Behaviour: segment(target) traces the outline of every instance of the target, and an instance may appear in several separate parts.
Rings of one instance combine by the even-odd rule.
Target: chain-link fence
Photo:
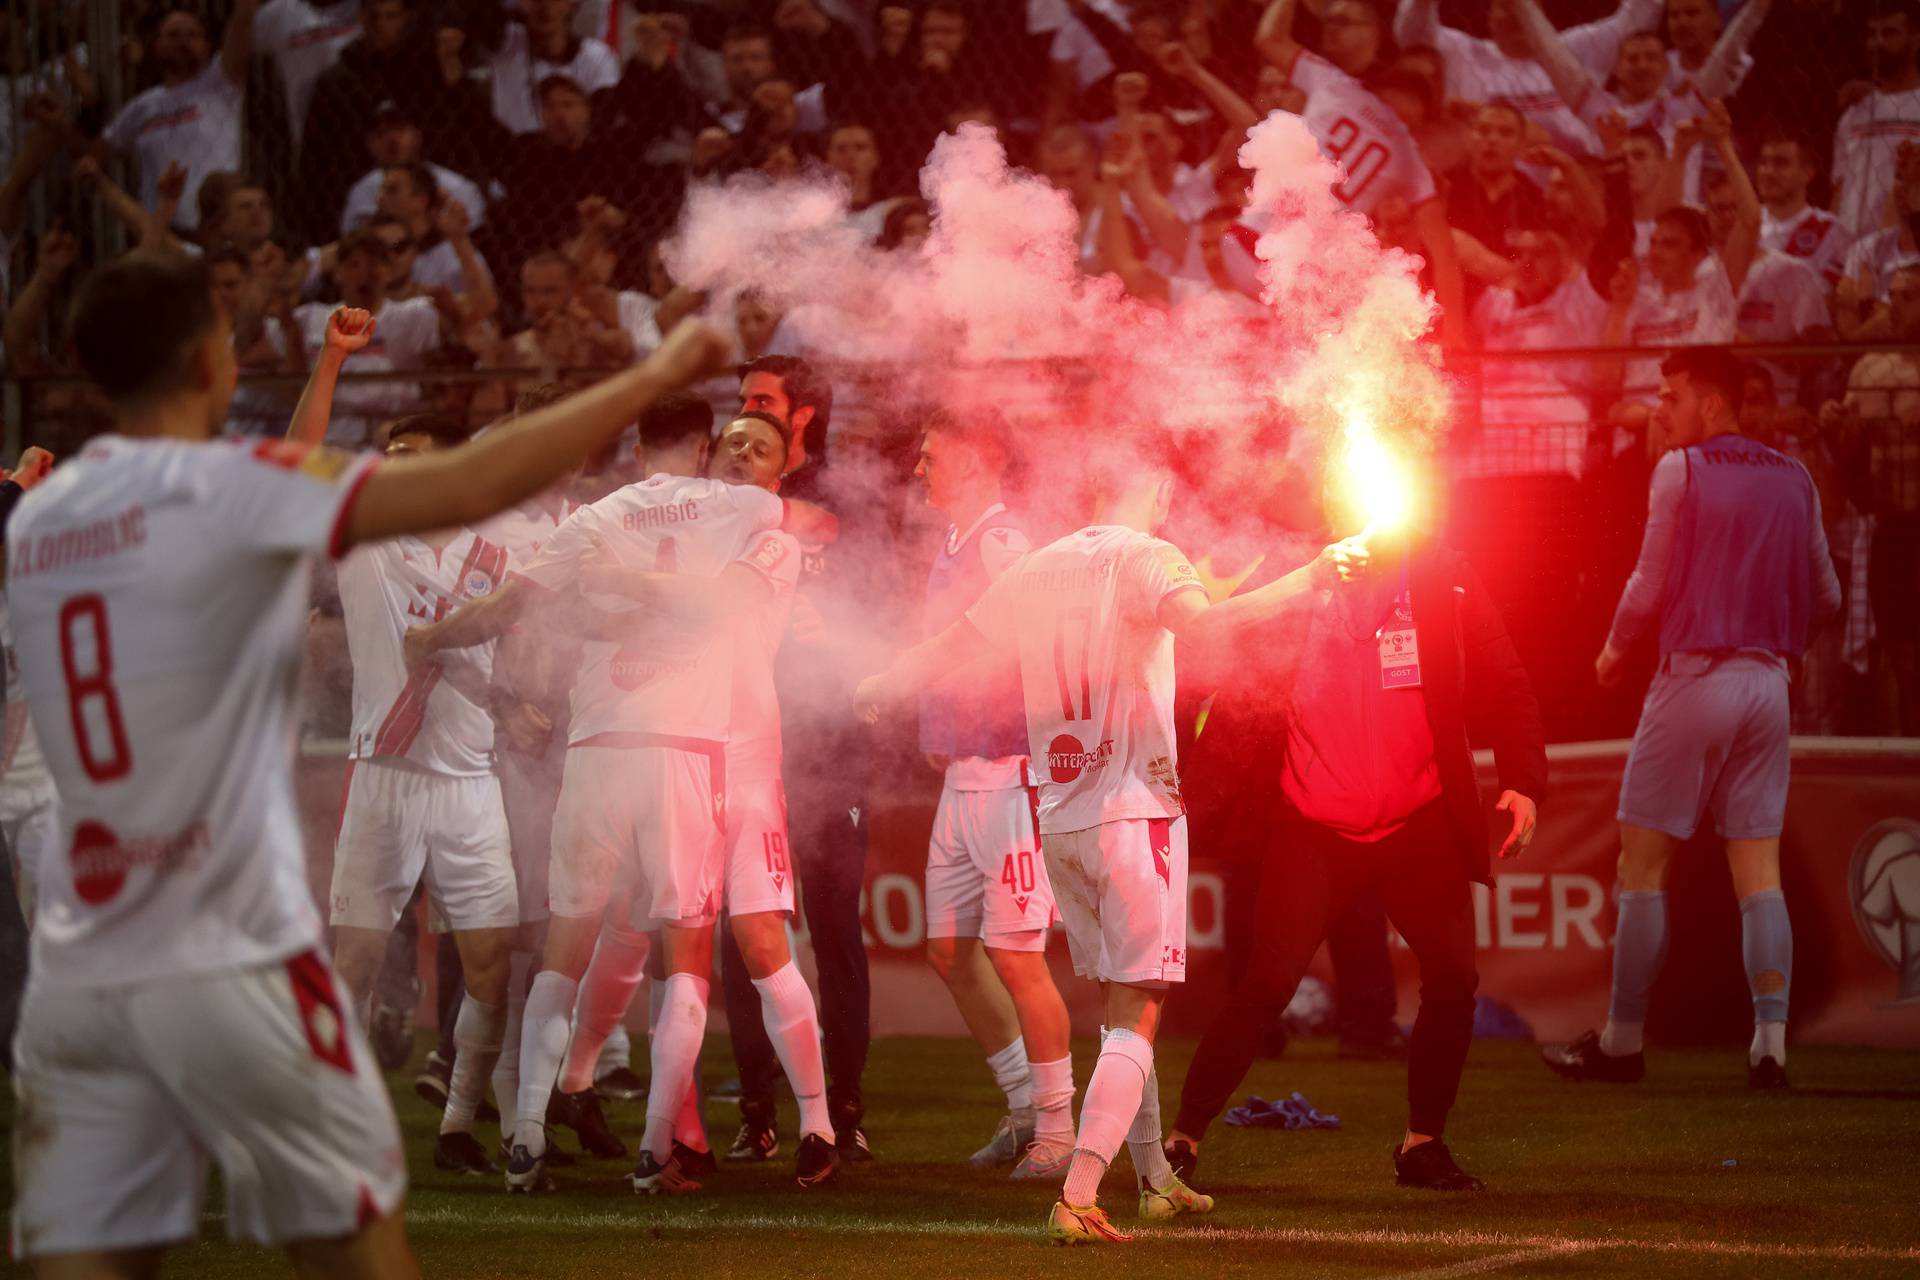
[[[430,407],[489,421],[528,384],[633,361],[703,299],[675,286],[659,256],[691,185],[740,173],[838,175],[860,236],[909,251],[929,233],[916,176],[935,137],[967,120],[993,126],[1014,161],[1043,175],[1075,203],[1086,267],[1157,303],[1254,291],[1240,218],[1248,180],[1233,154],[1249,123],[1274,110],[1295,111],[1348,174],[1337,193],[1372,219],[1382,240],[1420,255],[1442,308],[1456,402],[1445,458],[1454,478],[1453,532],[1483,567],[1548,694],[1559,737],[1617,731],[1632,712],[1587,696],[1583,670],[1636,546],[1658,431],[1651,418],[1661,346],[1738,340],[1751,363],[1745,429],[1805,461],[1817,483],[1850,611],[1809,662],[1796,713],[1808,731],[1920,733],[1913,602],[1920,599],[1920,252],[1909,217],[1920,209],[1920,14],[1890,0],[918,0],[272,0],[173,5],[135,0],[3,0],[9,94],[0,108],[8,440],[67,452],[105,420],[71,362],[58,320],[84,267],[140,242],[204,253],[243,368],[229,430],[273,434],[285,422],[334,304],[378,311],[378,345],[354,359],[337,399],[334,439],[364,446],[393,415]],[[765,304],[749,296],[722,314],[745,357],[796,341]],[[896,407],[866,425],[905,459],[917,423]],[[1125,235],[1097,231],[1106,188],[1118,187]],[[738,403],[724,381],[707,389],[722,412]]]

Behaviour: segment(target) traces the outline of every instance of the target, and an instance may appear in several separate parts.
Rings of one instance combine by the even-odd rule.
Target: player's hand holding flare
[[[1496,811],[1509,812],[1513,815],[1512,829],[1498,850],[1498,856],[1502,859],[1517,858],[1523,854],[1533,838],[1537,823],[1537,806],[1532,799],[1513,790],[1505,790],[1495,805]]]

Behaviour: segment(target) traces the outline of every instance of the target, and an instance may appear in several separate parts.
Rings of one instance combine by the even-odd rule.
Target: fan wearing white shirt
[[[1826,284],[1804,258],[1762,247],[1757,252],[1737,293],[1736,331],[1741,342],[1780,344],[1825,342],[1833,337]],[[1739,225],[1739,193],[1732,176],[1721,176],[1709,187],[1706,214],[1716,248],[1722,250]],[[1788,403],[1798,402],[1800,361],[1765,360],[1764,365],[1777,394]]]
[[[1811,144],[1799,135],[1776,132],[1762,137],[1752,178],[1763,209],[1759,247],[1797,259],[1812,269],[1829,288],[1841,278],[1844,260],[1856,237],[1832,214],[1808,204],[1807,193],[1816,172]]]
[[[386,169],[424,162],[423,134],[408,112],[391,99],[379,103],[366,136],[367,149],[373,160],[373,168],[360,177],[349,190],[339,224],[342,234],[364,225],[376,214]],[[426,164],[443,198],[456,200],[467,210],[470,227],[477,228],[484,222],[487,199],[476,183],[455,171],[430,162]]]
[[[1834,212],[1854,235],[1864,235],[1885,225],[1887,199],[1895,185],[1899,150],[1920,140],[1920,6],[1909,0],[1881,5],[1867,18],[1867,52],[1875,77],[1874,89],[1843,113],[1835,130],[1833,172]]]
[[[98,145],[103,161],[108,150],[135,159],[140,173],[140,201],[149,208],[158,203],[158,181],[171,162],[188,170],[180,206],[196,209],[199,186],[209,173],[241,168],[241,120],[258,0],[235,0],[217,59],[210,55],[210,40],[204,20],[190,11],[176,8],[162,20],[151,53],[161,72],[161,82],[132,98],[101,134]]]
[[[1623,259],[1612,283],[1609,312],[1603,336],[1604,345],[1639,348],[1721,344],[1734,340],[1737,313],[1736,286],[1744,280],[1757,236],[1757,217],[1741,221],[1720,258],[1713,255],[1711,233],[1705,215],[1689,207],[1677,205],[1657,218],[1643,271],[1633,259]],[[1645,357],[1626,364],[1620,400],[1609,416],[1616,427],[1630,431],[1646,430],[1659,384],[1658,357]]]
[[[520,135],[541,129],[539,86],[554,74],[568,78],[590,96],[612,89],[621,79],[620,58],[600,39],[575,37],[571,29],[577,0],[524,0],[520,21],[508,21],[498,47],[489,53],[493,114],[509,130]]]
[[[309,0],[266,0],[253,19],[254,39],[258,52],[274,59],[287,98],[287,113],[294,149],[297,155],[310,101],[319,77],[337,60],[342,49],[361,32],[360,0],[332,0],[326,4]]]
[[[1559,95],[1547,70],[1536,61],[1514,0],[1493,0],[1488,11],[1489,39],[1477,39],[1439,23],[1439,0],[1401,0],[1395,19],[1394,34],[1401,46],[1435,45],[1446,60],[1447,96],[1481,102],[1505,99],[1546,131],[1555,144],[1575,154],[1592,155],[1598,150],[1594,135]],[[1614,66],[1622,42],[1632,34],[1656,27],[1661,10],[1661,0],[1626,0],[1607,18],[1561,32],[1566,47],[1596,82],[1603,81]]]
[[[1732,23],[1723,25],[1722,13],[1713,0],[1666,0],[1665,19],[1670,48],[1668,54],[1672,85],[1677,89],[1691,81],[1705,97],[1725,97],[1738,89],[1753,65],[1753,59],[1745,48],[1762,23],[1773,0],[1744,0]],[[1727,32],[1740,31],[1734,46],[1725,48]]]
[[[464,203],[444,197],[432,168],[419,161],[388,167],[383,173],[375,211],[401,220],[415,240],[417,251],[412,274],[412,281],[427,289],[442,285],[457,293],[479,290],[486,276],[485,286],[491,288],[490,274],[467,237],[471,226]]]

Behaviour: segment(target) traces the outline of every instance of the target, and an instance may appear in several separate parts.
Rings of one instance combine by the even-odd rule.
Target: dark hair
[[[1503,111],[1511,115],[1524,136],[1527,124],[1527,116],[1512,100],[1499,96],[1482,103],[1477,113],[1489,110]]]
[[[643,448],[651,449],[671,448],[694,436],[711,439],[714,413],[711,405],[702,398],[683,392],[666,394],[654,401],[639,416],[639,437]]]
[[[789,417],[798,408],[810,406],[815,410],[807,428],[804,443],[808,454],[816,458],[822,457],[833,401],[833,389],[830,381],[804,358],[788,355],[763,355],[738,366],[738,375],[743,380],[752,373],[768,373],[779,379],[789,402]]]
[[[1662,156],[1666,155],[1668,148],[1664,138],[1659,131],[1648,125],[1641,125],[1633,128],[1627,133],[1627,140],[1639,139],[1651,142]]]
[[[218,323],[210,289],[210,272],[204,260],[184,254],[137,250],[94,269],[81,285],[72,312],[71,333],[82,369],[115,405],[133,404],[167,396],[188,386],[190,354]]]
[[[513,411],[515,416],[528,414],[560,402],[585,389],[591,383],[584,380],[566,380],[562,379],[539,384],[520,391],[514,400]]]
[[[1004,416],[993,407],[980,407],[963,413],[945,408],[935,409],[922,427],[923,434],[938,433],[960,442],[979,456],[986,467],[996,475],[1004,476],[1014,460],[1013,429]]]
[[[234,192],[251,184],[240,173],[229,171],[217,171],[208,174],[204,177],[196,193],[196,207],[199,227],[211,229],[210,224],[221,219],[227,201]]]
[[[1630,41],[1652,39],[1664,49],[1668,48],[1668,43],[1665,33],[1656,27],[1631,33],[1622,39],[1621,44],[1622,49]]]
[[[776,43],[772,32],[764,26],[752,23],[738,23],[726,29],[720,41],[720,46],[723,50],[727,45],[752,40],[763,40],[772,48]]]
[[[201,256],[210,273],[213,267],[221,265],[236,265],[244,271],[249,270],[250,265],[246,256],[230,241],[223,241],[209,249]]]
[[[1716,392],[1722,396],[1732,413],[1738,414],[1742,406],[1746,370],[1742,361],[1735,358],[1726,348],[1718,346],[1693,346],[1679,348],[1663,360],[1660,367],[1663,375],[1669,378],[1684,375],[1699,390]]]
[[[426,196],[430,208],[437,205],[441,195],[438,181],[431,167],[425,162],[417,160],[387,167],[389,171],[397,169],[407,173],[415,191]]]
[[[364,253],[383,263],[390,262],[391,251],[386,243],[369,225],[347,233],[340,238],[336,246],[335,263],[343,261],[355,253]]]
[[[1655,220],[1656,224],[1664,224],[1679,230],[1688,237],[1696,251],[1705,252],[1712,247],[1711,228],[1704,213],[1690,206],[1676,205],[1660,213]]]
[[[907,220],[916,215],[931,218],[930,206],[923,199],[904,199],[897,202],[888,212],[884,220],[881,231],[875,242],[877,248],[891,250],[899,247],[903,239]]]
[[[388,442],[401,435],[419,435],[427,437],[440,446],[450,448],[466,443],[473,434],[473,427],[461,417],[441,412],[423,412],[402,417],[392,422],[387,429]]]
[[[1397,91],[1411,95],[1421,103],[1423,112],[1431,116],[1437,105],[1434,85],[1428,77],[1407,67],[1389,66],[1365,77],[1366,88],[1377,96],[1385,92]]]
[[[1761,150],[1771,145],[1790,145],[1794,147],[1801,162],[1809,167],[1815,167],[1815,150],[1809,137],[1801,131],[1776,124],[1762,133],[1758,140],[1755,152],[1756,158]]]
[[[574,78],[564,73],[553,73],[541,78],[536,87],[538,98],[543,102],[549,92],[557,88],[564,88],[590,101],[588,94]]]

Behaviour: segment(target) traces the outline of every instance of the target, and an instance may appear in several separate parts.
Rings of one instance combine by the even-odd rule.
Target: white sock
[[[1073,1160],[1062,1197],[1070,1206],[1085,1207],[1095,1203],[1100,1179],[1120,1147],[1140,1109],[1146,1082],[1153,1074],[1152,1042],[1122,1027],[1107,1033],[1083,1100]]]
[[[532,952],[514,951],[510,958],[510,976],[506,1002],[507,1022],[501,1050],[492,1075],[492,1091],[501,1115],[500,1132],[510,1139],[515,1131],[518,1105],[519,1061],[529,976],[538,957]]]
[[[476,1110],[484,1094],[488,1080],[501,1053],[508,1014],[504,1007],[482,1003],[470,993],[465,993],[457,1015],[454,1037],[456,1049],[448,1097],[439,1132],[445,1134],[471,1131]]]
[[[617,1069],[631,1067],[631,1038],[624,1021],[626,1010],[622,1009],[621,1020],[616,1021],[603,1044],[593,1071],[594,1079],[599,1080]],[[635,982],[636,991],[640,981],[645,979],[643,974]],[[630,992],[628,1008],[632,1004]]]
[[[578,983],[556,970],[544,970],[535,976],[526,1004],[522,1032],[519,1096],[514,1141],[536,1156],[544,1154],[546,1147],[544,1119],[552,1090],[565,1054]]]
[[[1051,1062],[1030,1062],[1031,1094],[1035,1111],[1036,1141],[1047,1146],[1071,1146],[1074,1135],[1072,1104],[1074,1093],[1071,1056]]]
[[[707,979],[677,972],[665,981],[660,1019],[651,1044],[652,1079],[649,1090],[644,1145],[662,1164],[669,1157],[675,1124],[691,1081],[706,1026],[709,985]]]
[[[1033,1110],[1034,1105],[1032,1081],[1023,1038],[1017,1037],[1001,1050],[988,1056],[986,1060],[997,1084],[1006,1095],[1009,1111],[1019,1113]]]
[[[1749,1055],[1750,1066],[1757,1066],[1761,1059],[1770,1056],[1783,1068],[1786,1064],[1785,1032],[1787,1024],[1783,1021],[1756,1021]]]
[[[598,1064],[615,1028],[619,1027],[641,979],[649,948],[648,935],[610,928],[602,932],[591,961],[582,978],[576,1004],[573,1032],[560,1082],[562,1093],[576,1093],[589,1088],[600,1073]]]
[[[751,979],[761,996],[763,1023],[799,1105],[801,1135],[818,1134],[830,1142],[835,1139],[825,1095],[824,1071],[817,1015],[812,996],[798,968],[790,961],[767,977]]]
[[[1166,1189],[1174,1176],[1166,1157],[1162,1137],[1157,1071],[1150,1071],[1144,1084],[1141,1102],[1127,1135],[1128,1148],[1140,1185],[1157,1190]]]
[[[1603,1028],[1599,1041],[1601,1051],[1611,1056],[1629,1055],[1643,1051],[1643,1023],[1617,1023],[1610,1018]]]

